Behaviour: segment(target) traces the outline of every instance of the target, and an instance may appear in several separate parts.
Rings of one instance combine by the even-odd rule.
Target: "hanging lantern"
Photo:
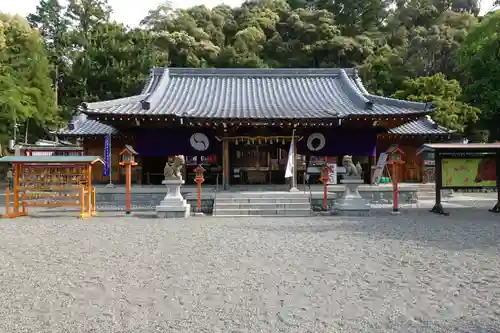
[[[285,143],[285,139],[283,137],[282,142],[283,146]]]
[[[237,138],[235,141],[235,145],[238,145],[239,143]]]

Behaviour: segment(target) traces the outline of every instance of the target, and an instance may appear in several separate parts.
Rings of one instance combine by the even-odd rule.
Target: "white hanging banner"
[[[328,166],[329,174],[328,185],[336,185],[337,183],[337,164],[335,163],[328,163],[327,166]]]
[[[294,140],[292,137],[292,142],[291,140],[289,151],[287,163],[285,174],[285,178],[291,178],[293,177],[293,173],[294,161],[293,162],[294,154]]]

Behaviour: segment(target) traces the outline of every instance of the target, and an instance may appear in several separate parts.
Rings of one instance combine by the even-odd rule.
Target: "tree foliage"
[[[37,30],[32,29],[23,17],[0,14],[0,143],[5,143],[7,139],[13,135],[14,127],[18,125],[18,129],[26,131],[27,126],[32,134],[39,135],[59,121],[50,76],[50,64],[41,38]]]
[[[477,122],[480,111],[479,109],[463,102],[460,99],[462,95],[462,89],[458,81],[454,80],[447,80],[441,72],[432,76],[424,77],[419,77],[415,79],[409,79],[403,83],[404,88],[393,94],[393,98],[403,99],[411,101],[424,102],[432,103],[435,107],[436,111],[433,115],[434,120],[440,124],[452,130],[460,132],[464,132],[466,124]]]
[[[167,3],[151,9],[138,28],[131,28],[111,19],[111,9],[106,0],[69,0],[65,7],[60,0],[40,0],[36,12],[28,16],[32,29],[22,19],[3,16],[0,36],[0,73],[5,79],[1,81],[0,98],[2,117],[16,114],[21,123],[24,118],[55,119],[59,113],[66,117],[81,102],[117,98],[137,93],[150,68],[154,66],[189,67],[358,67],[365,85],[372,93],[420,101],[432,101],[437,107],[435,121],[458,131],[467,131],[496,118],[500,106],[496,94],[500,69],[497,58],[499,16],[494,13],[482,21],[478,16],[478,0],[250,0],[235,8],[222,5],[211,8],[202,5],[180,10]],[[22,47],[12,48],[12,26],[31,43],[21,42]],[[8,135],[9,126],[0,129],[0,135]],[[55,86],[58,109],[53,108]]]

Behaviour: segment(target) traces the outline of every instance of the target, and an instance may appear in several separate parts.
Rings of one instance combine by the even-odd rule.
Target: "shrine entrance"
[[[270,137],[239,137],[231,138],[229,143],[230,181],[230,185],[259,185],[270,184],[277,185],[286,184],[290,181],[285,178],[285,173],[292,136],[274,136]],[[297,156],[299,162],[301,157]]]

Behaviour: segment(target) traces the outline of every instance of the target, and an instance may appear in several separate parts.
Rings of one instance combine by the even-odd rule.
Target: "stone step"
[[[243,203],[225,202],[220,202],[218,201],[214,207],[215,210],[234,209],[246,210],[251,209],[259,209],[263,210],[274,209],[279,210],[302,209],[310,209],[310,202],[302,203],[268,203],[270,202],[263,203],[247,202]]]
[[[265,204],[269,203],[278,204],[290,204],[309,203],[309,197],[294,198],[272,197],[267,198],[259,197],[254,198],[248,197],[221,197],[217,196],[216,203],[239,203],[243,204],[246,203]]]
[[[309,193],[297,192],[240,192],[236,193],[232,192],[220,192],[216,194],[217,198],[309,198]]]
[[[311,209],[224,209],[222,210],[217,210],[214,212],[214,216],[234,217],[257,216],[304,216],[311,216]]]

